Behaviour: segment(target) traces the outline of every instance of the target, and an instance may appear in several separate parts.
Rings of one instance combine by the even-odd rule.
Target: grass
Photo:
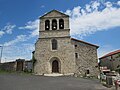
[[[0,68],[0,74],[5,74],[12,73],[16,73],[14,71],[10,71],[2,70]]]
[[[27,75],[31,75],[33,73],[21,71],[11,71],[1,70],[0,68],[0,74],[14,74]]]

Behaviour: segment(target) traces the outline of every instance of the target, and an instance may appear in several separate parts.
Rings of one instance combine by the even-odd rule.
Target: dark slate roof
[[[99,48],[99,46],[93,44],[80,40],[73,38],[70,39],[73,40],[86,44],[93,46],[97,48]]]
[[[100,59],[110,56],[112,56],[112,55],[120,53],[120,50],[116,50],[116,51],[111,52],[99,58]]]

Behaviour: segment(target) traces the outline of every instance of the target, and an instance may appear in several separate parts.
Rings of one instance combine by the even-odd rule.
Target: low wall
[[[1,70],[12,71],[30,71],[31,73],[32,70],[32,65],[33,67],[32,62],[33,61],[28,61],[22,60],[22,64],[21,62],[20,64],[21,61],[19,60],[17,60],[13,62],[0,63],[0,68]]]
[[[16,62],[7,62],[5,63],[0,63],[0,68],[1,70],[12,71],[16,71]]]

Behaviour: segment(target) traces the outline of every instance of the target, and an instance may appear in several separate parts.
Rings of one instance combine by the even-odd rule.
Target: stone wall
[[[52,73],[52,65],[51,67],[52,58],[56,57],[57,58],[59,59],[60,65],[60,73],[65,74],[69,73],[73,73],[75,69],[75,63],[74,52],[74,48],[72,44],[71,43],[71,39],[69,38],[54,38],[56,39],[57,39],[58,45],[58,49],[56,50],[52,50],[51,41],[53,38],[47,38],[49,39],[45,38],[47,39],[39,39],[35,46],[36,46],[35,48],[35,52],[34,54],[35,58],[37,61],[35,64],[35,65],[34,69],[35,73],[39,74],[43,74],[44,73],[48,74]]]
[[[10,71],[16,71],[16,62],[8,62],[6,63],[0,63],[0,68],[1,70]]]
[[[28,71],[32,71],[32,65],[33,67],[32,62],[33,61],[23,61],[22,65],[23,64],[22,66],[18,65],[19,61],[15,60],[17,61],[10,62],[0,63],[0,68],[1,70],[10,71],[22,71],[27,70]],[[20,68],[19,69],[19,70],[16,69]],[[22,69],[21,70],[21,68],[22,68]]]
[[[90,74],[90,75],[95,76],[99,75],[98,74],[98,68],[96,68],[97,62],[98,62],[97,55],[97,48],[94,46],[89,45],[84,43],[73,40],[72,39],[72,43],[74,46],[77,45],[77,47],[75,47],[75,53],[78,53],[78,58],[76,58],[76,69],[75,73],[78,75],[82,75],[82,76],[86,74],[88,69]]]
[[[67,29],[65,30],[58,30],[44,31],[40,31],[40,38],[50,38],[54,36],[55,37],[68,37],[69,36],[70,38],[70,34],[69,31],[71,30]]]
[[[112,70],[113,69],[111,61],[111,57],[110,56],[102,59],[100,59],[100,66],[103,67],[107,67],[107,68]]]
[[[100,60],[100,66],[103,67],[107,66],[107,68],[111,70],[115,70],[119,67],[120,63],[120,53],[118,53],[116,54],[102,58]]]
[[[25,65],[24,70],[26,70],[30,72],[32,72],[33,66],[33,65],[32,61],[25,61]]]

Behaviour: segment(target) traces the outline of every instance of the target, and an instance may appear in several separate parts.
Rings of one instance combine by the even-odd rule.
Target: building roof
[[[16,59],[16,61],[19,61],[17,62],[21,61],[25,61],[25,59]]]
[[[116,50],[116,51],[111,52],[99,58],[100,59],[110,56],[115,54],[120,53],[120,50]]]
[[[93,46],[97,48],[99,48],[99,46],[93,44],[80,40],[73,38],[70,39],[73,40],[84,43],[85,44],[89,44],[87,45]]]
[[[49,14],[53,12],[56,12],[62,15],[69,17],[69,15],[67,15],[57,10],[51,10],[51,11],[45,14],[38,18],[43,18],[43,17],[48,15]]]
[[[32,62],[32,60],[27,60],[24,62]]]

